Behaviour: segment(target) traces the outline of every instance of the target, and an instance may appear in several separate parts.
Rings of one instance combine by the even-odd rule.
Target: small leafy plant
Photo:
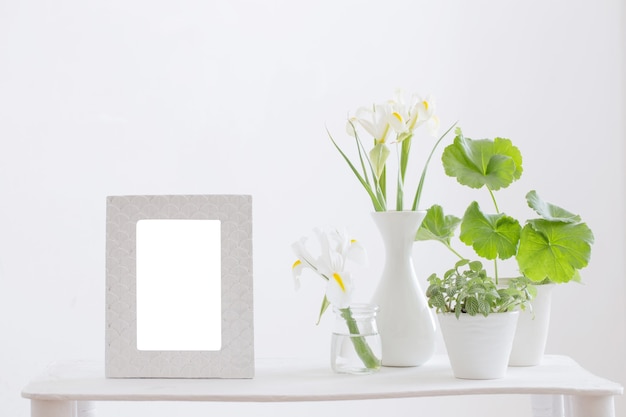
[[[429,208],[415,240],[435,240],[441,243],[462,259],[461,255],[453,249],[450,243],[456,228],[460,225],[460,240],[472,248],[479,257],[493,261],[495,283],[498,283],[498,260],[515,258],[522,277],[535,283],[563,283],[571,281],[580,281],[580,270],[588,265],[594,238],[592,232],[580,217],[562,208],[542,200],[534,189],[526,194],[527,205],[539,216],[525,221],[523,226],[518,220],[500,211],[494,192],[508,186],[522,176],[522,154],[509,139],[502,138],[475,140],[464,137],[461,129],[457,128],[454,142],[443,150],[442,161],[446,174],[455,178],[461,184],[475,189],[486,188],[494,205],[495,213],[485,213],[476,201],[469,204],[462,218],[444,214],[441,206],[435,205]]]
[[[435,308],[437,313],[454,313],[457,318],[464,313],[474,316],[481,313],[485,317],[492,313],[512,311],[518,307],[525,309],[529,301],[534,295],[534,288],[524,280],[515,279],[511,280],[506,288],[498,288],[493,279],[489,278],[480,261],[470,261],[466,259],[460,259],[453,268],[445,272],[443,278],[439,278],[437,274],[433,274],[428,278],[429,286],[426,291],[429,307]]]

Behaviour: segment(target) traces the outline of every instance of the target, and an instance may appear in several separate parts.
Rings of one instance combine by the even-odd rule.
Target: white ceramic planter
[[[509,361],[509,366],[534,366],[539,365],[542,361],[548,336],[552,294],[555,284],[550,284],[546,285],[537,285],[537,295],[532,301],[532,312],[528,310],[520,312],[517,328]]]
[[[505,377],[519,313],[518,311],[503,313],[495,313],[485,317],[481,315],[471,316],[467,314],[463,314],[457,319],[453,313],[442,313],[437,315],[439,321],[451,366],[455,377],[463,379],[496,379]]]
[[[420,366],[431,358],[434,353],[435,347],[436,321],[416,277],[412,259],[412,251],[415,235],[425,215],[424,211],[388,211],[372,213],[373,218],[379,230],[385,246],[385,262],[382,276],[371,302],[379,306],[377,322],[382,344],[382,365],[387,366]]]

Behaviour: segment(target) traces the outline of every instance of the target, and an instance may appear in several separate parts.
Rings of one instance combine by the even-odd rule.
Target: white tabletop
[[[585,370],[568,357],[560,356],[546,356],[542,365],[534,367],[510,367],[504,379],[492,380],[463,380],[454,378],[446,356],[436,356],[423,366],[408,368],[383,368],[380,372],[370,375],[348,375],[332,373],[329,364],[301,359],[257,359],[255,377],[251,379],[110,379],[104,378],[104,367],[102,363],[86,362],[55,363],[40,377],[29,383],[22,391],[22,396],[34,400],[77,401],[195,401],[242,402],[276,402],[321,401],[420,397],[450,395],[496,394],[553,394],[595,396],[608,396],[622,394],[623,388],[618,384],[596,376]]]

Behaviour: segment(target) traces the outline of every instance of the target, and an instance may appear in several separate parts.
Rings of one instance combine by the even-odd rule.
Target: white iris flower
[[[329,304],[341,309],[348,307],[351,301],[354,290],[354,282],[351,274],[347,268],[348,261],[364,264],[366,260],[365,248],[354,239],[349,238],[345,231],[335,229],[329,230],[315,229],[315,233],[318,239],[319,249],[319,256],[313,257],[307,247],[307,238],[305,237],[291,245],[297,259],[291,267],[296,289],[300,288],[300,277],[305,270],[309,269],[326,281],[325,297],[320,312],[320,316],[325,311]]]
[[[396,199],[395,210],[400,211],[405,210],[405,182],[407,173],[411,173],[408,167],[413,138],[419,126],[425,125],[432,136],[437,136],[440,124],[439,119],[435,114],[435,101],[429,96],[424,97],[414,94],[407,99],[401,90],[397,90],[393,98],[385,102],[358,108],[353,116],[348,118],[346,129],[349,135],[355,138],[356,151],[358,158],[353,161],[336,142],[329,133],[330,139],[368,194],[376,211],[388,211],[388,186],[395,183],[396,191]],[[426,159],[412,200],[411,210],[417,210],[419,204],[428,165],[437,146],[456,124],[455,122],[434,144]],[[397,158],[397,174],[394,179],[387,171],[391,145],[395,145]],[[371,148],[359,137],[362,130],[374,140]]]

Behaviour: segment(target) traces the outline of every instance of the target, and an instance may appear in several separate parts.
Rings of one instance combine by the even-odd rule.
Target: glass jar
[[[367,374],[380,370],[382,348],[380,336],[378,332],[376,321],[377,306],[368,304],[355,304],[343,309],[333,308],[335,319],[331,343],[331,367],[336,373]]]

